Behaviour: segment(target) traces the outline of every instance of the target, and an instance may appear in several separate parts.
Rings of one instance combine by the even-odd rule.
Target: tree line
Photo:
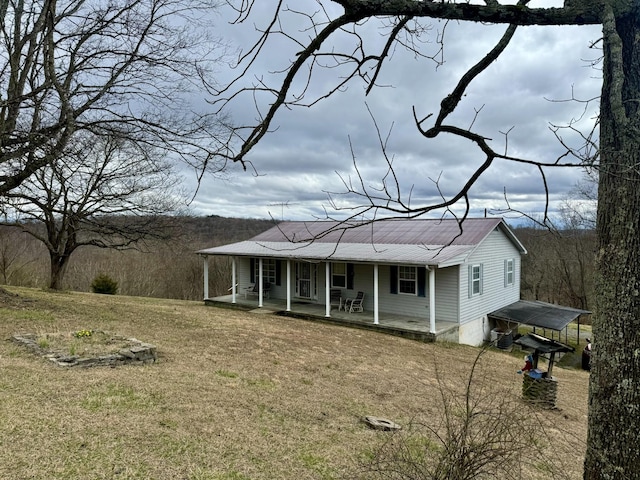
[[[57,284],[57,288],[79,291],[90,291],[90,285],[97,275],[106,274],[118,283],[119,293],[125,295],[193,300],[201,300],[203,296],[203,259],[194,252],[201,249],[248,239],[273,226],[273,220],[229,218],[214,215],[198,217],[178,216],[165,218],[164,222],[171,235],[150,239],[129,248],[100,248],[94,245],[83,245],[70,257],[63,279]],[[0,282],[7,285],[47,288],[51,287],[50,255],[45,244],[19,226],[0,225]],[[224,295],[231,284],[231,267],[228,258],[212,258],[209,263],[210,295]],[[33,223],[28,226],[33,230],[46,231],[44,226]]]

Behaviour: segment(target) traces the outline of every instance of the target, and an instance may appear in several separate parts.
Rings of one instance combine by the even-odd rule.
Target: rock
[[[401,426],[387,419],[382,418],[373,416],[366,416],[361,420],[365,423],[371,428],[379,430],[389,431],[393,431],[401,429]]]
[[[140,364],[155,363],[157,358],[156,350],[156,346],[152,344],[142,342],[134,338],[128,338],[120,336],[113,336],[110,340],[124,341],[127,347],[121,349],[116,353],[103,355],[99,355],[92,357],[80,357],[76,355],[69,355],[60,351],[57,352],[45,351],[38,345],[37,340],[38,336],[34,334],[15,334],[10,338],[15,342],[23,346],[60,366],[68,367],[79,366],[83,367],[106,366],[112,367],[129,363],[136,363]],[[100,330],[95,332],[105,333]]]

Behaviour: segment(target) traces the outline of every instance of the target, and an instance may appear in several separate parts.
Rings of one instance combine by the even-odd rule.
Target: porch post
[[[237,257],[233,256],[232,257],[232,304],[236,304],[236,295],[237,275],[237,267],[236,263]]]
[[[287,299],[286,306],[286,311],[291,311],[291,260],[287,258],[286,279],[286,295]]]
[[[331,306],[330,303],[330,262],[326,261],[325,264],[325,317],[330,317]]]
[[[259,295],[259,302],[258,307],[262,307],[263,305],[263,259],[261,256],[259,259],[259,277],[258,281]]]
[[[430,329],[430,333],[436,334],[436,324],[435,315],[436,317],[435,308],[435,267],[429,267],[429,307]]]
[[[204,257],[204,281],[203,279],[204,285],[204,298],[205,300],[209,298],[209,293],[208,288],[209,284],[208,271],[208,262],[209,258],[206,254]]]
[[[379,324],[379,311],[378,306],[379,308],[379,272],[378,265],[377,262],[374,266],[374,283],[373,287],[374,293],[374,324],[377,325]]]

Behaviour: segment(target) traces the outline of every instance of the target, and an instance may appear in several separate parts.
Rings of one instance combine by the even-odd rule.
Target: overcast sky
[[[444,64],[437,68],[435,63],[398,49],[383,70],[378,83],[384,85],[366,96],[362,81],[352,81],[347,89],[311,108],[283,109],[275,118],[276,131],[267,135],[247,157],[260,175],[231,166],[226,180],[205,178],[191,207],[195,214],[280,219],[308,220],[328,214],[336,218],[345,213],[332,210],[326,192],[345,192],[340,177],[356,179],[353,156],[366,185],[379,186],[387,168],[374,128],[372,114],[384,136],[390,132],[387,150],[401,184],[403,198],[414,206],[441,201],[434,180],[444,194],[455,192],[484,159],[475,146],[449,135],[427,140],[419,134],[413,121],[412,107],[421,116],[437,112],[441,99],[451,92],[462,74],[491,49],[507,27],[450,23],[446,27]],[[601,84],[600,71],[590,66],[601,52],[588,46],[600,37],[600,27],[520,27],[504,54],[472,83],[458,109],[448,122],[467,127],[480,109],[473,130],[493,139],[492,147],[504,152],[506,138],[501,132],[508,132],[508,154],[533,160],[554,161],[563,150],[550,130],[550,123],[564,125],[582,116],[583,120],[577,126],[588,132],[597,112],[597,101],[587,106],[578,102],[560,102],[571,98],[588,99],[598,96]],[[505,207],[505,188],[512,207],[536,216],[544,211],[545,191],[538,169],[497,160],[471,190],[471,209],[474,216]],[[283,39],[273,39],[246,81],[285,67],[295,53]],[[552,211],[583,175],[577,168],[546,170]],[[223,8],[215,26],[228,43],[246,50],[256,37],[253,25],[228,25],[233,13]],[[256,115],[253,98],[241,97],[227,110],[238,123],[253,121]],[[310,88],[317,94],[338,81],[339,70],[321,70]],[[257,1],[252,22],[266,21],[275,1]],[[370,45],[379,45],[385,38],[371,24],[364,34]],[[317,4],[309,0],[296,0],[295,8],[317,10]],[[430,42],[434,42],[445,23],[433,21]],[[346,39],[338,39],[324,49],[344,47]],[[356,205],[351,198],[338,196],[343,205]],[[291,20],[293,31],[299,31],[302,24]],[[435,43],[424,45],[427,53],[434,50]],[[221,70],[219,77],[222,81],[231,74]],[[543,6],[541,1],[533,0],[529,6]]]

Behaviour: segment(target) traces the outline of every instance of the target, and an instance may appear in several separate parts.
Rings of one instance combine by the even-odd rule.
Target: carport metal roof
[[[551,304],[545,302],[520,300],[516,302],[491,313],[488,316],[495,319],[529,325],[530,326],[559,331],[563,330],[568,324],[583,314],[588,314],[592,313],[589,311]]]

